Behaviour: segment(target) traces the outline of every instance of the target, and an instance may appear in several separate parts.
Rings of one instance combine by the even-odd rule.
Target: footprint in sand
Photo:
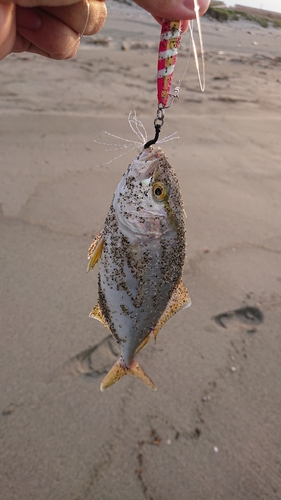
[[[225,312],[217,315],[213,317],[214,321],[221,327],[226,328],[243,325],[249,329],[250,334],[250,329],[259,325],[263,322],[263,314],[258,308],[254,307],[247,306],[242,308]]]
[[[100,343],[90,347],[79,353],[68,361],[65,367],[67,373],[78,374],[82,374],[93,377],[101,375],[108,372],[120,354],[116,341],[109,335],[103,339]]]

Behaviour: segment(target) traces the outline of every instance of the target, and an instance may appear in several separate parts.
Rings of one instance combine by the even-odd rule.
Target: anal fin
[[[151,332],[154,336],[155,341],[158,334],[163,325],[174,315],[180,310],[191,306],[191,301],[190,296],[182,280],[181,280],[174,290],[170,299],[163,313],[157,323],[155,327]],[[136,354],[146,345],[150,338],[150,333],[148,335],[136,350]]]
[[[181,279],[179,283],[175,288],[165,310],[158,321],[157,325],[155,327],[152,332],[154,335],[155,340],[160,330],[165,323],[174,315],[180,310],[191,306],[191,299],[189,294],[182,280]]]

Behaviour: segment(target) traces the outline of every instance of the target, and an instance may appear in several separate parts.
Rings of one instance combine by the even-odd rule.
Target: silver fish
[[[181,309],[191,305],[190,297],[182,281],[182,273],[185,257],[185,231],[183,202],[177,177],[166,156],[160,148],[151,146],[136,157],[123,176],[115,192],[103,229],[94,240],[88,252],[89,263],[88,270],[92,269],[99,260],[98,303],[89,316],[99,320],[107,327],[120,346],[121,356],[103,380],[101,384],[101,390],[106,389],[125,375],[130,373],[141,379],[156,391],[155,385],[139,365],[134,356],[146,344],[152,334],[156,337],[163,324],[173,315]]]

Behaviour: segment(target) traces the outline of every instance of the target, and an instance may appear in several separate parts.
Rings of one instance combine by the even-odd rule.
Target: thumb
[[[11,3],[2,3],[0,0],[0,60],[2,59],[11,52],[15,42],[16,34],[15,11],[15,4]]]

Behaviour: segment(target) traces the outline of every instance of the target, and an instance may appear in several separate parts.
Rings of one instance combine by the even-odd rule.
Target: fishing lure
[[[166,108],[169,100],[172,81],[174,71],[181,39],[182,25],[182,21],[169,21],[163,20],[159,44],[158,57],[157,91],[158,106]]]
[[[182,77],[182,78],[171,94],[171,86],[181,40],[183,21],[172,21],[164,20],[162,24],[158,53],[157,93],[158,106],[155,121],[154,119],[155,137],[144,145],[144,149],[154,144],[158,141],[161,128],[164,122],[164,110],[170,107],[173,103],[175,99],[179,97],[180,86],[187,69],[188,61]],[[203,93],[205,86],[205,72],[204,53],[200,19],[199,12],[198,0],[194,0],[194,10],[198,28],[198,32],[200,44],[202,63],[202,77],[201,77],[197,52],[193,31],[193,22],[191,21],[189,25],[190,34],[200,88]]]
[[[181,39],[182,27],[182,21],[172,21],[164,20],[162,24],[158,53],[157,93],[158,105],[156,117],[154,121],[155,133],[155,137],[144,145],[144,149],[149,147],[157,142],[158,140],[161,128],[164,122],[164,109],[170,107],[175,98],[178,97],[179,90],[179,86],[175,88],[174,93],[171,95],[171,85]],[[171,96],[171,102],[168,104],[169,99]]]

